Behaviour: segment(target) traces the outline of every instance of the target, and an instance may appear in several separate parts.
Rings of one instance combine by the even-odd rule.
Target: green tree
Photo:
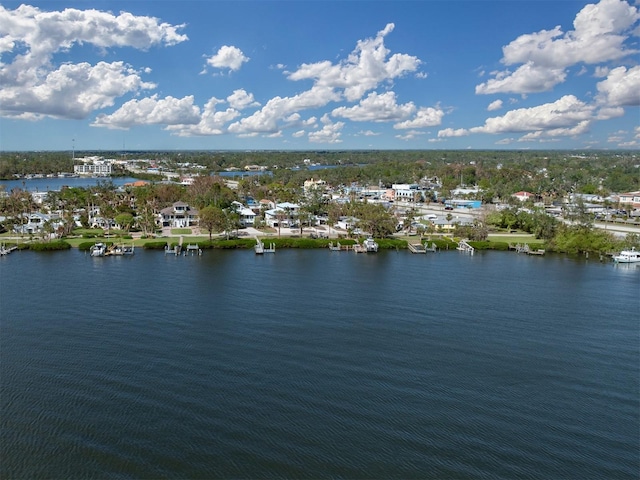
[[[135,221],[134,216],[130,213],[123,213],[116,215],[114,220],[121,228],[128,233],[133,226]]]
[[[234,192],[224,184],[223,180],[219,177],[199,176],[195,180],[187,189],[187,198],[190,204],[199,209],[209,205],[215,206],[224,209],[229,207],[234,200],[236,200],[236,196]]]
[[[572,204],[567,207],[567,218],[581,227],[586,228],[591,228],[593,225],[593,216],[589,213],[586,205],[582,197],[577,197]]]
[[[233,204],[227,208],[223,210],[225,217],[225,230],[227,233],[227,237],[229,232],[235,230],[237,234],[239,228],[242,226],[240,220],[241,216],[236,207],[236,204]]]
[[[364,203],[354,204],[355,216],[360,219],[360,223],[367,232],[371,233],[374,237],[383,238],[392,234],[395,230],[396,222],[395,217],[380,204]]]
[[[558,220],[544,212],[540,211],[534,214],[533,219],[533,228],[531,232],[538,238],[548,240],[554,237],[557,229],[558,224]]]
[[[411,233],[413,228],[413,224],[415,221],[417,212],[415,208],[414,209],[413,207],[408,209],[405,213],[404,228],[410,235]]]
[[[67,236],[71,235],[73,231],[76,227],[76,223],[74,213],[72,210],[66,210],[63,215],[63,223],[61,228],[59,232],[61,236]],[[85,213],[85,218],[89,218],[86,215]]]
[[[46,220],[42,226],[42,232],[43,238],[50,242],[51,238],[51,237],[55,230],[53,226],[53,222],[50,220]]]
[[[338,223],[339,220],[342,215],[342,209],[340,205],[336,203],[332,203],[328,205],[327,212],[327,222],[329,230],[329,234],[331,234],[331,228]]]
[[[209,232],[209,240],[211,240],[213,231],[221,231],[225,230],[226,224],[226,217],[224,212],[221,208],[209,205],[204,207],[199,210],[199,225]]]

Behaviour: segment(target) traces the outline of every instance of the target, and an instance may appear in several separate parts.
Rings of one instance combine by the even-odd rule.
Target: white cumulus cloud
[[[130,47],[142,50],[158,45],[173,45],[187,40],[187,36],[179,33],[182,25],[176,26],[161,22],[156,18],[123,12],[117,15],[92,9],[83,10],[68,8],[61,11],[44,11],[35,7],[23,5],[13,10],[9,10],[0,5],[0,54],[14,54],[10,63],[0,63],[0,82],[3,86],[0,102],[3,115],[25,118],[39,118],[46,116],[77,119],[86,117],[91,111],[113,105],[115,99],[125,94],[143,89],[155,88],[154,84],[142,80],[140,73],[147,69],[138,70],[121,62],[100,62],[94,65],[84,62],[75,64],[71,63],[55,66],[53,60],[56,53],[70,50],[75,46],[87,44],[103,49],[118,47]]]
[[[456,137],[460,137],[469,135],[469,131],[463,128],[458,129],[446,128],[447,129],[439,130],[437,136],[440,138]]]
[[[228,100],[230,106],[238,110],[242,110],[246,108],[258,106],[260,105],[259,102],[255,101],[253,94],[248,93],[243,89],[236,89],[231,95],[227,97],[227,102]]]
[[[292,114],[302,110],[326,106],[331,101],[336,101],[341,98],[333,89],[325,87],[312,87],[312,88],[292,97],[281,97],[277,96],[271,99],[259,110],[252,115],[230,125],[228,131],[239,134],[262,133],[274,133],[279,131],[281,122]]]
[[[493,111],[501,109],[503,106],[503,101],[499,99],[490,103],[487,108],[488,111]]]
[[[91,126],[99,126],[114,129],[126,129],[136,125],[169,124],[194,124],[200,122],[200,109],[194,105],[194,96],[188,96],[180,99],[169,96],[159,99],[157,94],[147,98],[131,100],[123,104],[120,108],[110,115],[102,114],[97,117]]]
[[[443,109],[431,107],[422,107],[418,109],[414,118],[395,124],[393,129],[408,129],[427,128],[433,126],[440,125],[444,113]]]
[[[226,103],[222,100],[212,97],[205,105],[203,109],[202,114],[198,122],[194,124],[182,124],[168,125],[166,129],[173,132],[177,135],[183,137],[220,135],[226,133],[226,125],[240,115],[239,111],[231,107],[218,111],[216,105]]]
[[[425,132],[417,130],[409,130],[409,131],[405,133],[400,135],[401,134],[394,136],[397,138],[404,141],[409,141],[414,140],[419,137],[425,134]]]
[[[351,107],[342,106],[337,108],[332,111],[332,116],[344,118],[354,121],[366,121],[377,122],[396,121],[410,116],[416,109],[415,105],[411,102],[401,105],[397,104],[396,96],[394,92],[390,91],[379,95],[375,92],[370,93],[366,98],[361,100],[358,105]]]
[[[390,23],[373,38],[358,41],[356,48],[346,59],[336,64],[327,60],[310,64],[304,64],[297,70],[289,74],[289,79],[294,80],[312,79],[317,86],[339,89],[344,89],[344,95],[348,101],[355,101],[359,99],[368,91],[373,89],[382,82],[402,76],[410,72],[416,71],[421,62],[417,57],[406,54],[394,54],[389,57],[389,51],[384,44],[384,38],[394,30],[394,24]]]
[[[522,35],[504,47],[502,61],[506,66],[521,64],[514,72],[507,70],[493,74],[495,78],[476,86],[476,93],[483,94],[505,92],[525,94],[550,90],[554,85],[566,81],[566,68],[580,63],[595,64],[617,60],[638,53],[636,49],[628,48],[624,43],[632,34],[633,27],[640,18],[637,8],[621,0],[602,0],[596,4],[588,4],[577,14],[573,23],[574,29],[564,33],[560,26],[530,34]]]
[[[497,134],[517,132],[530,132],[530,137],[535,137],[543,135],[556,136],[568,136],[587,131],[593,117],[595,106],[586,104],[572,95],[567,95],[554,102],[540,105],[535,107],[518,109],[507,112],[504,116],[488,118],[484,126],[470,128],[471,133],[482,133]]]
[[[378,136],[382,133],[378,132],[375,132],[371,130],[365,130],[367,131],[362,131],[358,132],[358,135],[365,136]]]
[[[84,62],[76,64],[66,64],[55,70],[50,71],[36,81],[17,85],[7,85],[0,90],[0,110],[4,116],[16,116],[26,113],[35,114],[37,119],[43,116],[60,118],[83,119],[94,110],[112,106],[116,98],[132,91],[155,88],[155,84],[142,81],[138,72],[121,62],[107,63],[103,62],[93,65]]]
[[[556,84],[564,82],[566,78],[566,73],[564,69],[558,68],[541,68],[532,62],[529,62],[517,68],[514,72],[506,71],[496,73],[495,77],[482,84],[476,86],[475,93],[480,94],[511,93],[536,93],[546,91],[552,89]]]
[[[230,46],[224,45],[219,49],[217,53],[206,60],[207,64],[218,69],[228,69],[232,71],[236,71],[240,69],[243,63],[248,62],[250,59],[243,54],[242,50],[234,46]]]
[[[333,122],[329,119],[328,115],[324,115],[321,120],[323,127],[319,130],[309,133],[308,138],[311,143],[326,143],[333,144],[342,142],[341,137],[341,131],[344,126],[344,122]]]
[[[623,66],[612,69],[609,73],[606,79],[597,84],[598,95],[596,101],[609,107],[630,106],[640,106],[640,66],[636,66],[628,69]]]

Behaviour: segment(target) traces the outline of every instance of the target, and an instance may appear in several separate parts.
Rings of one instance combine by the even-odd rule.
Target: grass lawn
[[[132,243],[137,247],[142,247],[149,242],[155,243],[160,241],[170,243],[178,243],[180,239],[179,236],[163,237],[159,237],[144,239],[124,239],[112,236],[108,238],[102,237],[89,238],[91,239],[83,238],[65,238],[64,240],[73,247],[77,247],[83,243],[91,242],[95,243],[100,242],[107,242],[120,244],[121,243],[128,245]],[[208,241],[208,236],[196,236],[185,238],[184,237],[183,242],[185,245],[198,243]]]
[[[171,229],[171,234],[174,235],[190,235],[192,234],[192,230],[189,228],[178,228],[174,229]]]
[[[492,242],[501,242],[517,244],[518,243],[540,243],[544,240],[536,239],[535,235],[522,233],[515,234],[488,234],[488,240]]]

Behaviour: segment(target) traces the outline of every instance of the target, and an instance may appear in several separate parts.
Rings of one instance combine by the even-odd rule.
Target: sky
[[[564,0],[367,0],[217,1],[213,0],[39,1],[24,3],[0,0],[0,150],[188,150],[522,149],[639,149],[640,141],[640,0],[602,0],[595,2]]]

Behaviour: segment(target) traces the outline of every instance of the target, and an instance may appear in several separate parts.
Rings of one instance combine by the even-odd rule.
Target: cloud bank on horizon
[[[0,148],[6,150],[67,148],[71,137],[82,136],[96,143],[85,148],[118,148],[116,131],[127,131],[139,147],[282,149],[339,148],[635,148],[640,146],[640,72],[638,43],[640,15],[637,7],[623,0],[602,0],[577,8],[571,26],[549,25],[531,32],[514,20],[514,25],[524,31],[493,52],[488,44],[482,58],[462,53],[449,54],[446,40],[437,44],[409,22],[387,21],[369,35],[355,40],[349,30],[333,34],[342,50],[324,49],[318,38],[299,37],[288,47],[307,60],[288,68],[288,51],[271,46],[272,38],[253,36],[227,30],[203,37],[206,20],[190,7],[207,4],[187,2],[156,17],[153,3],[144,4],[151,14],[72,8],[51,11],[43,1],[40,6],[20,5],[13,9],[0,5]],[[416,2],[437,20],[439,2]],[[500,8],[504,3],[481,2],[484,9]],[[477,29],[477,42],[484,43],[488,32]],[[454,65],[469,75],[448,75]],[[415,4],[395,3],[399,10],[415,8]],[[553,5],[543,4],[551,10],[543,18],[553,18]],[[273,34],[282,37],[286,33],[275,28]],[[315,42],[307,47],[299,39]],[[286,9],[290,2],[277,5]]]

